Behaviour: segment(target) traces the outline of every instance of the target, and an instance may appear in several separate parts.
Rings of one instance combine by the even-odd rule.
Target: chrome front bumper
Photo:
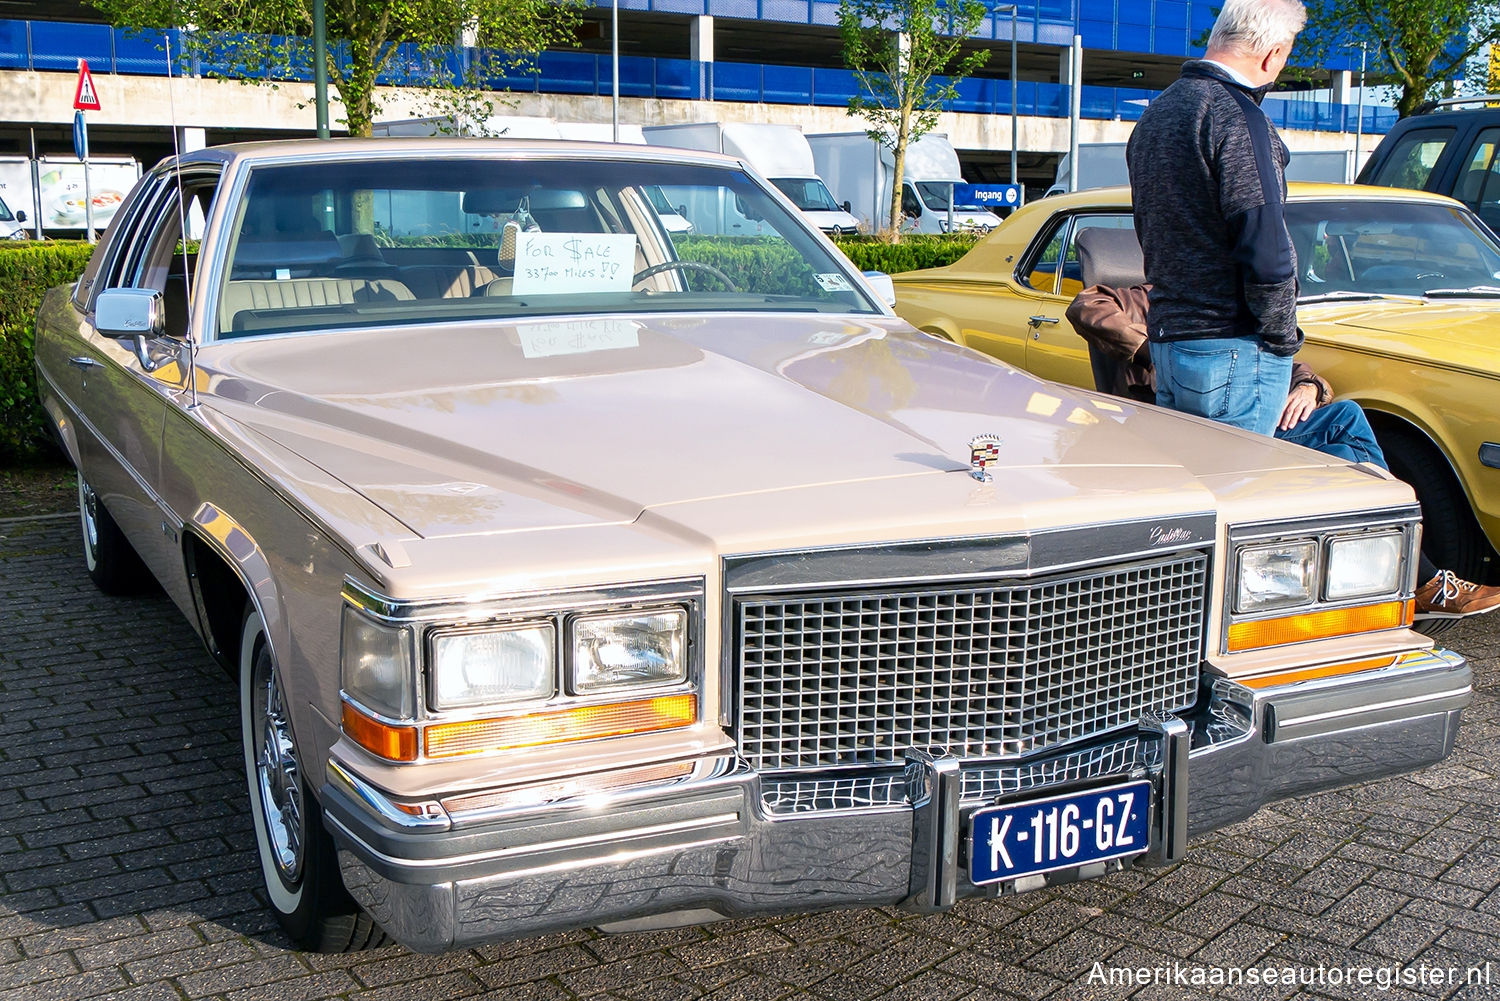
[[[1109,737],[1110,747],[1131,752],[1072,757],[1094,765],[1049,769],[1046,761],[1017,766],[936,756],[915,748],[882,788],[887,796],[808,801],[812,808],[778,811],[772,784],[785,791],[786,779],[761,775],[732,755],[697,761],[682,777],[465,818],[404,811],[339,763],[330,761],[321,800],[349,891],[391,934],[410,948],[430,952],[578,927],[646,927],[770,913],[884,905],[940,911],[961,898],[1022,891],[1123,868],[1129,858],[981,887],[967,881],[967,823],[974,810],[1000,799],[1020,801],[1128,777],[1153,781],[1152,856],[1169,861],[1181,857],[1187,837],[1225,826],[1285,797],[1414,769],[1443,759],[1454,747],[1461,709],[1472,700],[1472,674],[1463,658],[1445,650],[1408,652],[1387,667],[1257,689],[1218,679],[1203,707],[1180,718],[1142,719],[1138,733]]]

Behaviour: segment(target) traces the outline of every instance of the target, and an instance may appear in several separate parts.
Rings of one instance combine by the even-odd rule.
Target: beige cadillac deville
[[[1042,380],[917,333],[775,189],[738,162],[708,154],[564,143],[377,140],[207,149],[158,166],[131,193],[78,285],[50,292],[39,317],[36,351],[43,403],[80,476],[80,514],[87,571],[106,592],[158,580],[238,686],[248,793],[268,902],[300,946],[336,950],[393,938],[427,952],[581,926],[626,929],[784,911],[883,905],[928,910],[1183,856],[1189,836],[1241,819],[1277,798],[1424,766],[1449,754],[1472,683],[1465,661],[1409,629],[1418,515],[1410,488],[1377,469]],[[670,232],[652,205],[663,196],[693,227]]]

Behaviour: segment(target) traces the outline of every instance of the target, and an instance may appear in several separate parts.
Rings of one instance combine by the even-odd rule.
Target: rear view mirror
[[[846,200],[841,203],[842,210],[847,214],[852,214],[852,208],[850,200]]]
[[[15,221],[21,223],[25,223],[28,217],[24,210],[14,212]]]
[[[889,274],[877,271],[864,271],[862,274],[884,304],[893,307],[896,302],[896,298],[893,282]]]

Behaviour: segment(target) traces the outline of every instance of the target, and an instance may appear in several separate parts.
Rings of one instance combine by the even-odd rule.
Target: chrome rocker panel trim
[[[479,823],[446,818],[437,803],[395,805],[343,764],[331,760],[321,798],[347,888],[390,934],[412,949],[433,952],[591,924],[622,930],[763,914],[884,905],[923,911],[943,910],[964,897],[1001,895],[1128,867],[1129,858],[980,888],[969,884],[964,856],[969,815],[996,797],[966,798],[962,780],[996,763],[968,762],[912,749],[888,803],[777,814],[765,808],[762,776],[732,754],[705,759],[680,778],[486,814]],[[1153,781],[1152,858],[1170,861],[1184,856],[1186,838],[1234,823],[1283,798],[1411,770],[1442,760],[1454,749],[1461,711],[1472,699],[1472,673],[1462,656],[1438,649],[1406,652],[1388,667],[1258,690],[1218,678],[1205,705],[1191,715],[1139,721],[1134,763],[1125,769],[1107,755],[1109,774],[1051,778],[999,798],[1019,801],[1126,777]],[[968,789],[1017,788],[974,781]]]

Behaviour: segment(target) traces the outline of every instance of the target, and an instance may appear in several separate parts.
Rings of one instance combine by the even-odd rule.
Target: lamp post
[[[1359,84],[1359,92],[1357,102],[1356,138],[1354,156],[1354,174],[1358,176],[1360,165],[1360,157],[1362,141],[1363,114],[1367,47],[1365,42],[1361,41],[1359,45],[1361,56]]]
[[[1017,27],[1018,5],[1013,3],[995,6],[994,12],[1008,12],[1010,17],[1010,39],[1011,131],[1010,182],[1012,186],[1018,185],[1018,129],[1017,108],[1018,94],[1017,71]]]
[[[612,121],[612,141],[619,143],[619,116],[618,112],[619,90],[619,51],[618,28],[618,0],[612,0],[611,32],[612,38],[612,88],[611,99]]]
[[[1355,140],[1353,164],[1353,174],[1357,177],[1360,167],[1360,158],[1362,142],[1364,95],[1366,75],[1366,59],[1368,42],[1362,41],[1343,43],[1340,47],[1344,49],[1358,47],[1361,53],[1357,102],[1356,136]]]
[[[327,54],[325,0],[314,0],[313,5],[315,109],[317,131],[319,139],[328,139],[330,135],[328,118],[327,77]]]

